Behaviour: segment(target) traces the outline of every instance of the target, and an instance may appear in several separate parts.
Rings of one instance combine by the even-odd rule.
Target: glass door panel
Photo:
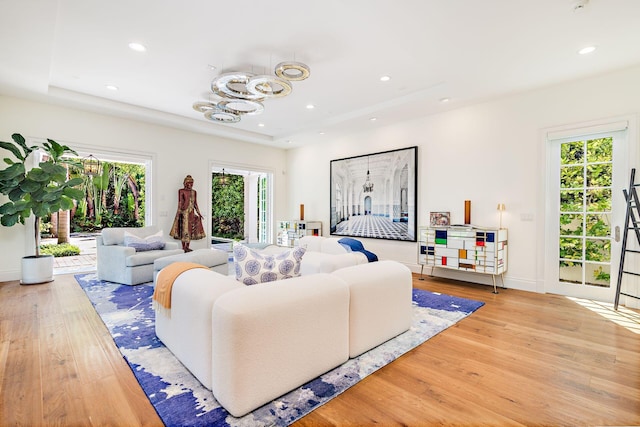
[[[560,211],[559,215],[560,229],[559,281],[581,285],[610,287],[611,235],[610,230],[613,138],[604,138],[574,141],[562,143],[560,151]]]
[[[548,276],[552,282],[548,288],[553,292],[568,295],[608,300],[613,297],[611,277],[617,275],[617,265],[612,265],[612,260],[616,259],[619,249],[612,238],[613,218],[620,215],[612,209],[624,183],[625,168],[617,165],[622,157],[613,155],[620,151],[624,143],[621,132],[616,133],[596,135],[591,137],[573,138],[552,142],[551,153],[555,170],[550,177],[550,197],[556,199],[549,205],[556,213],[554,218],[549,218],[556,233],[549,242],[557,242],[557,248],[549,247],[547,265],[556,272]],[[555,254],[555,261],[549,258]]]

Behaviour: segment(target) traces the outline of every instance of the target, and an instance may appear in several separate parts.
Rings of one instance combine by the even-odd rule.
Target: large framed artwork
[[[334,160],[330,161],[330,235],[408,241],[416,242],[417,190],[417,146]]]

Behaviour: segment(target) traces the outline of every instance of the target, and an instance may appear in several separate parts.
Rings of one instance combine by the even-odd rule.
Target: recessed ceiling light
[[[287,140],[287,142],[286,140],[287,144],[291,144],[292,142],[292,140]]]
[[[368,119],[373,122],[377,120],[377,118],[375,117],[371,117],[373,118]]]
[[[450,101],[450,99],[445,97],[446,98],[441,98],[440,101],[441,103],[445,103]]]
[[[263,123],[258,123],[258,127],[263,127],[266,125]]]
[[[578,51],[578,54],[583,55],[591,53],[595,51],[597,47],[593,46],[588,46],[583,48]]]
[[[580,11],[585,9],[589,1],[590,0],[573,0],[573,10],[576,11]]]
[[[313,109],[316,107],[312,104],[309,104],[305,107],[308,109]]]
[[[105,87],[109,90],[113,91],[117,91],[119,88],[117,86],[113,85],[106,85]]]
[[[385,76],[387,75],[380,77],[380,81],[385,82],[389,81],[391,79],[390,76]]]
[[[129,48],[135,51],[140,52],[144,52],[146,51],[146,47],[143,45],[139,43],[135,42],[132,42],[128,44]]]
[[[323,135],[326,133],[323,131],[318,132],[319,135]]]

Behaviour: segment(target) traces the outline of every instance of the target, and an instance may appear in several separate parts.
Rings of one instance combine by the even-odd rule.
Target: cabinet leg
[[[425,280],[423,276],[424,264],[422,264],[421,267],[420,277],[419,280],[423,281]]]
[[[496,275],[492,274],[493,286],[494,290],[493,291],[494,294],[498,294],[497,288],[496,285],[496,281],[495,276]]]

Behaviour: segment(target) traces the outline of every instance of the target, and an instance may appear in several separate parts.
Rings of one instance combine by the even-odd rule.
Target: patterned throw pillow
[[[145,238],[138,237],[131,233],[124,231],[124,246],[132,247],[138,252],[164,249],[165,244],[162,231],[158,231],[158,232]]]
[[[265,254],[247,247],[241,244],[235,244],[233,250],[236,275],[236,279],[247,285],[252,285],[260,283],[292,278],[300,275],[300,263],[306,249],[301,247],[286,250],[278,254]]]

